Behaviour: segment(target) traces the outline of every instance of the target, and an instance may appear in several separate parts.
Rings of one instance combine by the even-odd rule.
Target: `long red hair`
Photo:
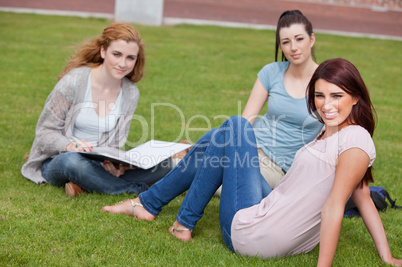
[[[74,68],[86,66],[92,68],[101,65],[103,62],[100,52],[101,47],[107,50],[112,41],[123,40],[127,42],[135,42],[139,46],[139,50],[136,62],[133,71],[126,75],[127,78],[134,82],[138,82],[143,77],[145,62],[144,42],[141,40],[139,32],[131,25],[124,23],[113,23],[104,29],[101,35],[81,45],[73,56],[69,60],[64,70],[58,77],[60,79],[66,74]]]

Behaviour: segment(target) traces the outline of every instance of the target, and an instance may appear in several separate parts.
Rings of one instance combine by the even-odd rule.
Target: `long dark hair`
[[[322,118],[318,115],[314,100],[315,98],[315,87],[317,80],[322,79],[337,86],[350,95],[358,99],[358,101],[352,108],[351,112],[346,120],[356,125],[359,125],[363,127],[373,136],[375,127],[376,115],[375,110],[371,102],[368,90],[359,72],[355,66],[347,60],[340,58],[327,60],[320,64],[314,73],[307,88],[307,107],[310,114],[322,122],[323,122]],[[372,168],[369,167],[363,179],[368,182],[374,182],[372,174]]]
[[[297,10],[289,10],[282,13],[278,21],[276,31],[275,55],[275,61],[277,61],[278,54],[280,45],[280,40],[279,33],[282,28],[287,28],[294,24],[303,24],[307,33],[311,37],[313,33],[313,28],[311,22],[303,15],[301,11]],[[287,61],[287,60],[282,51],[282,61]],[[314,50],[312,47],[312,56],[315,61],[315,59]]]

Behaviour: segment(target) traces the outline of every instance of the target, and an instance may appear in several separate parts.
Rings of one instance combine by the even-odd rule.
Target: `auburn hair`
[[[112,41],[122,40],[129,42],[133,42],[137,43],[139,50],[133,71],[126,75],[127,78],[134,82],[140,81],[144,73],[145,59],[144,42],[141,40],[139,32],[132,26],[125,23],[113,23],[104,29],[101,35],[90,40],[80,45],[74,54],[70,57],[64,70],[58,77],[59,80],[66,74],[74,68],[86,66],[89,67],[96,67],[104,63],[100,53],[101,48],[102,46],[106,52]]]
[[[355,66],[347,60],[340,58],[323,61],[315,71],[311,79],[307,88],[307,106],[309,113],[323,123],[322,119],[318,114],[315,104],[315,86],[317,81],[321,79],[337,86],[353,97],[358,99],[358,101],[352,108],[351,112],[346,120],[356,125],[360,125],[368,131],[371,136],[373,136],[375,127],[376,117],[376,113],[371,101],[367,88],[359,72]],[[374,182],[371,166],[369,167],[363,179],[367,182]]]

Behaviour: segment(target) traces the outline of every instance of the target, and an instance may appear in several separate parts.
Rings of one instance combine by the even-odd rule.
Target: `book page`
[[[169,142],[155,140],[151,140],[126,152],[126,160],[133,163],[133,164],[142,168],[147,169],[152,167],[164,160],[172,156],[177,153],[186,149],[192,146],[188,144]]]
[[[123,165],[132,167],[133,163],[132,165],[126,158],[126,152],[117,148],[107,147],[94,147],[91,152],[77,152],[88,158],[99,161],[103,161],[107,160],[113,163],[117,166],[119,164],[123,164]]]
[[[105,147],[94,147],[91,152],[77,152],[89,158],[100,161],[108,160],[115,164],[122,164],[128,166],[134,167],[138,167],[144,169],[148,169],[153,167],[161,162],[177,153],[182,151],[192,146],[188,144],[170,142],[151,140],[128,151],[124,151],[117,148]]]
[[[92,153],[94,153],[120,159],[125,159],[126,155],[125,156],[125,151],[121,150],[117,148],[107,147],[95,147],[92,149]]]

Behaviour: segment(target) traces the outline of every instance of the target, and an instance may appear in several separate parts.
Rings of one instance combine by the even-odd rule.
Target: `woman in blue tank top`
[[[306,104],[306,90],[308,82],[318,65],[314,62],[314,49],[315,37],[311,23],[299,10],[292,10],[283,12],[280,17],[276,28],[275,62],[268,64],[261,69],[256,80],[245,108],[242,114],[253,126],[257,141],[260,167],[261,173],[273,189],[288,170],[298,149],[313,140],[318,134],[322,128],[322,124],[309,115]],[[267,112],[260,118],[260,112],[267,102]],[[279,47],[281,51],[281,62],[277,62]],[[216,194],[220,196],[220,188]]]

